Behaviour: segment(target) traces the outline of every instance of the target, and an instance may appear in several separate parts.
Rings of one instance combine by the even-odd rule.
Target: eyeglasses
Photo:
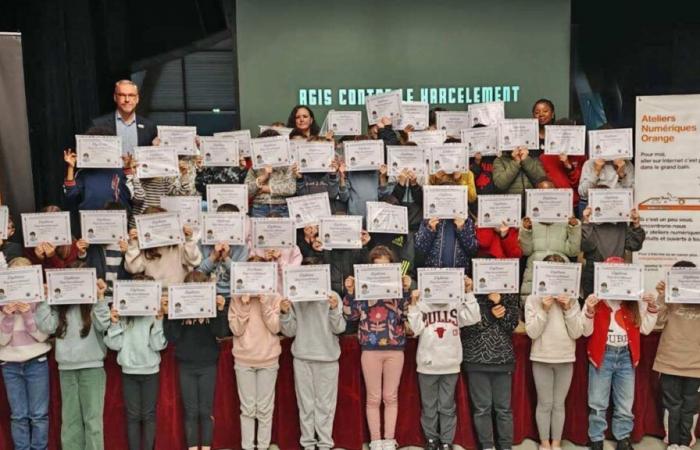
[[[115,96],[121,99],[136,99],[138,96],[138,94],[132,94],[116,93]]]

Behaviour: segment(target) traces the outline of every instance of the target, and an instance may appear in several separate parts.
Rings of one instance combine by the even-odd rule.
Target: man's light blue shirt
[[[115,112],[116,118],[116,132],[117,136],[121,137],[122,143],[122,155],[133,154],[133,148],[138,145],[138,138],[136,118],[134,114],[134,118],[130,123],[126,123],[122,118],[118,111]]]

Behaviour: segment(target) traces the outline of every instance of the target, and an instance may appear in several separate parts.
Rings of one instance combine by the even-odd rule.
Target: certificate
[[[232,138],[238,142],[238,149],[241,156],[246,157],[250,157],[250,147],[251,135],[250,130],[245,130],[231,131],[214,133],[214,137],[221,138]]]
[[[534,268],[532,286],[532,293],[541,296],[550,296],[565,295],[569,297],[578,298],[579,296],[581,273],[581,263],[563,263],[543,261],[534,261]]]
[[[224,242],[230,245],[241,245],[245,244],[246,236],[246,217],[244,214],[235,212],[222,212],[220,213],[204,213],[202,216],[202,244],[207,245],[214,245],[218,243]]]
[[[594,294],[601,299],[635,301],[640,300],[644,290],[644,266],[635,264],[605,263],[594,262]]]
[[[415,143],[419,146],[426,147],[435,146],[444,144],[447,137],[447,133],[443,130],[426,130],[422,131],[417,131],[409,132],[409,141]]]
[[[357,249],[362,248],[361,234],[363,216],[349,216],[329,216],[320,218],[319,231],[318,235],[323,245],[324,250],[333,249]]]
[[[43,271],[41,265],[35,265],[10,268],[4,270],[0,270],[0,305],[3,305],[15,302],[30,303],[39,302],[44,300],[44,294]]]
[[[512,150],[519,146],[523,146],[529,149],[539,149],[539,131],[537,119],[503,119],[498,126],[498,144],[500,150]]]
[[[199,230],[201,226],[201,208],[202,200],[201,196],[162,196],[160,199],[160,206],[168,212],[175,212],[179,213],[183,226],[189,226],[195,230]]]
[[[329,141],[316,141],[312,142],[304,141],[299,141],[293,143],[295,160],[298,164],[299,173],[325,173],[330,171],[330,167],[335,157],[334,143]]]
[[[280,136],[284,137],[288,137],[289,135],[293,130],[293,128],[283,127],[279,126],[263,125],[259,125],[259,133],[261,133],[268,130],[272,130],[277,132]]]
[[[700,304],[700,269],[688,267],[672,267],[667,271],[666,278],[665,301],[668,304],[679,303]]]
[[[40,243],[47,242],[55,246],[66,245],[70,245],[72,241],[69,212],[48,212],[46,213],[25,213],[21,215],[24,243],[25,248],[35,247]]]
[[[426,157],[424,148],[416,146],[387,146],[387,163],[389,176],[398,177],[404,169],[414,172],[417,176],[421,176],[425,175],[426,169]]]
[[[283,167],[291,165],[291,156],[288,135],[276,136],[251,139],[251,152],[254,170],[261,169],[266,166],[275,167]]]
[[[218,207],[225,204],[229,204],[238,207],[240,213],[244,214],[248,214],[248,188],[246,184],[209,184],[206,186],[207,206],[207,211],[213,213],[217,211]]]
[[[304,265],[302,266],[286,266],[283,271],[283,288],[284,296],[292,302],[303,301],[310,301],[327,300],[328,296],[331,292],[331,288],[330,265]]]
[[[472,128],[469,119],[469,113],[466,111],[436,111],[436,126],[438,130],[444,130],[448,136],[459,137],[461,129],[467,129]]]
[[[79,269],[47,269],[46,274],[48,298],[48,305],[54,305],[89,304],[94,304],[97,300],[97,289],[96,268],[81,268]]]
[[[115,280],[113,291],[113,308],[117,309],[120,316],[155,316],[160,312],[161,306],[162,284],[158,281],[136,280]]]
[[[211,282],[200,282],[196,283],[192,283],[172,284],[168,286],[168,320],[187,319],[212,318],[217,316],[216,293],[216,284]]]
[[[208,137],[200,137],[200,149],[203,160],[203,166],[208,167],[235,167],[239,166],[240,157],[239,154],[239,141],[231,137]]]
[[[230,278],[231,282],[232,294],[268,294],[276,292],[277,286],[278,269],[276,263],[266,262],[235,262],[231,264],[231,274]]]
[[[497,155],[498,151],[498,126],[490,126],[488,127],[482,127],[466,129],[461,130],[461,138],[462,144],[466,146],[469,154],[479,153],[483,156]]]
[[[464,270],[461,268],[418,268],[418,289],[420,293],[420,300],[426,303],[446,303],[463,301],[464,295]]]
[[[80,210],[81,235],[89,244],[115,244],[122,240],[128,240],[127,221],[126,211],[122,210],[96,210],[92,211],[86,210]]]
[[[496,259],[472,258],[473,266],[474,294],[503,293],[519,293],[519,259]]]
[[[470,126],[478,125],[479,124],[487,126],[497,126],[499,122],[505,118],[504,103],[505,102],[500,101],[496,102],[490,102],[474,104],[468,104],[468,111],[470,115]]]
[[[408,234],[408,226],[407,207],[401,206],[397,206],[384,202],[370,202],[366,202],[367,210],[367,224],[368,232],[373,233],[381,233],[404,234]]]
[[[119,169],[123,167],[122,157],[122,148],[121,137],[117,136],[77,135],[75,135],[76,142],[77,168],[115,168]]]
[[[196,137],[197,131],[195,126],[170,126],[158,125],[157,128],[158,137],[162,146],[172,147],[176,148],[178,155],[196,156],[198,153],[196,142]]]
[[[423,186],[423,206],[425,219],[435,218],[444,219],[466,218],[468,214],[467,200],[468,196],[467,186],[426,186]]]
[[[633,189],[589,189],[589,206],[592,210],[590,220],[593,223],[618,222],[629,222],[631,210],[634,208]]]
[[[9,216],[9,208],[6,206],[0,205],[0,239],[4,240],[8,238]]]
[[[632,128],[626,128],[622,129],[617,129],[595,130],[589,131],[589,159],[595,159],[613,160],[618,159],[632,159],[633,155],[632,132]]]
[[[331,216],[331,210],[329,196],[327,192],[286,198],[289,211],[289,217],[293,219],[296,228],[302,228],[311,225],[318,225],[319,217]]]
[[[485,228],[499,228],[504,223],[510,227],[516,227],[520,225],[521,216],[522,200],[521,196],[517,194],[507,194],[503,195],[500,194],[496,195],[482,195],[478,196],[478,226]]]
[[[411,126],[416,130],[425,130],[429,125],[429,103],[425,102],[402,102],[399,122],[394,125],[394,129],[401,130],[405,129],[407,126]]]
[[[545,125],[545,145],[544,154],[551,155],[559,155],[563,154],[570,155],[585,155],[585,149],[586,127],[582,125]]]
[[[573,204],[573,189],[526,189],[526,197],[527,209],[526,214],[533,222],[556,223],[566,223],[573,214],[572,206]]]
[[[361,111],[338,111],[332,110],[328,112],[326,119],[328,130],[333,132],[337,136],[360,135],[362,132],[362,124]]]
[[[252,238],[254,248],[264,249],[289,248],[296,246],[296,231],[293,220],[289,218],[251,218],[252,226]]]
[[[355,291],[355,300],[367,300],[398,299],[403,297],[402,288],[401,264],[397,263],[389,264],[354,264]]]
[[[467,172],[468,158],[468,153],[464,144],[451,143],[453,144],[443,144],[439,146],[429,147],[427,151],[429,158],[429,167],[431,175],[442,171],[446,173],[463,172]]]
[[[138,234],[138,243],[141,250],[151,248],[175,245],[179,245],[185,241],[180,215],[176,212],[167,212],[165,213],[159,213],[136,215],[134,218]]]
[[[343,143],[344,153],[344,160],[348,171],[355,171],[378,170],[384,162],[384,144],[382,140],[365,140],[363,141],[347,141]]]
[[[148,147],[134,147],[134,157],[137,162],[137,178],[175,177],[179,175],[179,169],[177,151],[175,147],[150,146]]]
[[[398,123],[400,119],[402,96],[400,89],[385,93],[366,97],[365,100],[366,109],[369,125],[375,125],[381,118],[386,117],[392,119],[392,123]]]

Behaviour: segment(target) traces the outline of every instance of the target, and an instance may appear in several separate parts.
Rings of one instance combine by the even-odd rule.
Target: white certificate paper
[[[563,154],[570,155],[585,155],[585,149],[586,127],[582,125],[545,125],[545,145],[544,154],[551,155],[559,155]]]
[[[456,185],[458,186],[423,186],[423,199],[424,219],[436,218],[443,219],[466,218],[468,213],[467,201],[468,197],[467,186]]]
[[[370,202],[366,202],[367,210],[367,222],[368,232],[373,233],[381,233],[404,234],[408,234],[408,226],[407,207],[394,205],[384,202]]]
[[[395,90],[385,93],[366,97],[365,100],[366,109],[369,125],[376,124],[381,118],[386,117],[392,119],[392,123],[397,123],[400,121],[400,117],[402,98],[401,90]]]
[[[289,218],[251,218],[252,226],[252,234],[253,246],[260,249],[291,248],[296,245],[296,231],[293,220]]]
[[[429,158],[429,164],[430,174],[435,174],[441,171],[446,173],[463,172],[467,172],[468,162],[468,153],[466,148],[463,144],[455,143],[443,144],[439,146],[429,147],[427,151]]]
[[[161,308],[162,283],[158,281],[136,280],[115,280],[113,291],[113,308],[117,310],[120,316],[157,316]]]
[[[235,167],[239,166],[240,157],[239,154],[239,141],[232,137],[213,137],[200,137],[200,150],[204,167]]]
[[[44,300],[44,292],[43,273],[42,266],[37,265],[31,266],[22,266],[0,270],[0,306],[14,302],[31,303],[39,302]]]
[[[246,238],[246,215],[235,212],[223,212],[221,213],[204,213],[202,216],[201,238],[204,245],[213,245],[224,242],[230,245],[244,245]]]
[[[349,216],[329,216],[320,218],[319,231],[318,235],[323,245],[323,249],[357,249],[362,248],[361,234],[362,230],[362,216]]]
[[[264,262],[235,262],[231,264],[231,274],[230,278],[231,282],[232,294],[268,294],[276,292],[277,286],[278,269],[276,263]]]
[[[482,195],[478,196],[478,219],[477,226],[485,228],[498,228],[504,223],[510,227],[515,227],[520,226],[522,202],[521,196],[516,194]]]
[[[276,136],[251,139],[251,151],[253,166],[254,169],[261,169],[266,166],[275,167],[283,167],[291,165],[291,156],[288,136]]]
[[[666,278],[665,301],[668,304],[679,303],[700,304],[700,269],[687,267],[672,267],[667,271]]]
[[[312,142],[304,141],[293,142],[294,154],[294,158],[298,165],[299,173],[325,173],[330,171],[330,167],[335,157],[334,143],[329,141],[316,141]]]
[[[499,139],[498,144],[500,150],[512,150],[519,146],[523,146],[529,149],[539,149],[539,131],[537,119],[504,119],[499,123],[498,130]]]
[[[590,222],[594,223],[617,222],[629,222],[631,210],[634,208],[633,189],[589,189],[589,206],[591,210]]]
[[[238,207],[240,213],[244,214],[248,214],[248,188],[246,184],[208,184],[206,187],[207,203],[207,211],[212,213],[216,212],[219,206],[226,204],[230,204]]]
[[[563,263],[543,261],[534,261],[534,268],[532,286],[532,293],[539,296],[549,296],[566,295],[574,298],[578,298],[579,294],[581,274],[581,263]]]
[[[137,178],[175,177],[179,175],[179,170],[177,152],[176,147],[152,146],[146,147],[134,147],[134,157],[137,162]]]
[[[138,243],[141,250],[172,245],[178,245],[184,242],[183,227],[179,213],[175,212],[168,212],[164,213],[158,213],[138,215],[134,216],[135,223],[138,233]]]
[[[526,199],[527,207],[526,216],[530,218],[533,222],[556,223],[567,223],[569,218],[573,216],[573,193],[572,189],[565,189],[530,189],[526,190]]]
[[[393,299],[399,299],[403,297],[402,287],[401,264],[395,263],[389,264],[354,264],[355,293],[355,300],[370,300]]]
[[[302,228],[306,226],[318,224],[320,217],[331,216],[331,210],[329,196],[327,192],[322,193],[306,195],[295,197],[287,197],[286,200],[289,211],[289,217],[293,219],[296,228]]]
[[[461,138],[462,144],[466,146],[469,154],[479,153],[483,156],[497,155],[498,151],[498,126],[491,126],[489,127],[484,127],[465,129],[461,130]]]
[[[436,146],[444,144],[447,137],[447,133],[443,130],[426,130],[422,131],[417,131],[409,132],[409,141],[415,143],[419,146],[424,147]]]
[[[595,261],[594,266],[594,294],[601,299],[635,301],[640,300],[644,290],[644,266],[633,264],[601,263]]]
[[[497,126],[499,122],[505,118],[504,102],[500,101],[496,102],[490,102],[474,104],[468,104],[468,111],[470,115],[470,126],[478,125],[479,124],[487,126]]]
[[[429,125],[429,103],[425,102],[402,102],[401,107],[401,112],[400,121],[392,126],[397,130],[402,130],[411,125],[416,130],[425,130]]]
[[[378,170],[384,162],[384,143],[380,140],[365,140],[363,141],[347,141],[343,143],[344,151],[344,160],[348,171],[355,171]]]
[[[472,258],[473,266],[474,294],[503,293],[519,293],[519,259],[492,259]]]
[[[0,205],[0,239],[8,239],[9,214],[9,208],[6,206]]]
[[[183,319],[213,318],[217,316],[216,296],[216,283],[204,282],[202,283],[192,283],[172,284],[168,286],[168,319],[172,320]]]
[[[47,242],[55,246],[68,245],[72,243],[72,239],[70,223],[70,212],[48,212],[46,213],[25,213],[21,214],[22,226],[24,242],[24,247],[30,248],[35,247],[42,242]]]
[[[362,122],[361,111],[338,111],[332,110],[328,112],[326,120],[328,130],[333,132],[337,136],[361,135],[362,131]]]
[[[116,168],[118,169],[123,167],[121,137],[117,136],[75,135],[76,145],[77,168]]]
[[[331,292],[331,288],[330,265],[303,265],[301,266],[285,266],[283,273],[283,288],[284,296],[292,302],[305,301],[312,301],[327,300],[328,296]]]
[[[92,268],[83,268],[79,269],[47,269],[46,274],[48,298],[48,305],[54,305],[87,304],[94,304],[97,300],[97,286],[96,269]]]
[[[632,130],[631,127],[622,129],[589,130],[589,159],[596,159],[613,160],[618,159],[632,159],[633,155]]]
[[[464,270],[461,268],[418,268],[418,289],[420,293],[420,300],[426,303],[435,303],[439,304],[443,303],[458,302],[462,301],[464,297]]]
[[[471,128],[471,126],[469,119],[469,113],[466,111],[436,111],[436,126],[438,130],[444,130],[448,136],[459,137],[461,130]]]
[[[417,176],[421,176],[425,175],[426,169],[426,156],[424,147],[414,146],[387,146],[387,163],[389,176],[398,177],[403,170],[406,169],[414,172]]]
[[[238,148],[240,156],[247,157],[251,155],[250,151],[250,147],[251,135],[250,130],[246,129],[247,130],[242,130],[222,132],[214,133],[214,137],[221,138],[232,138],[238,142]]]
[[[194,156],[198,154],[196,142],[196,137],[197,131],[195,126],[168,126],[158,125],[157,130],[159,139],[162,146],[172,147],[176,148],[178,155]]]
[[[96,210],[92,211],[86,210],[80,210],[81,235],[89,244],[115,244],[122,240],[128,240],[127,223],[127,218],[126,211],[116,210]]]
[[[202,200],[201,196],[162,196],[160,199],[160,206],[170,212],[178,212],[183,225],[187,225],[195,230],[199,230],[201,226],[201,208]]]

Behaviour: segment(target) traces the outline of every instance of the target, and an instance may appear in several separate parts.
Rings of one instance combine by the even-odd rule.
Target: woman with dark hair
[[[305,137],[316,136],[320,133],[320,128],[315,119],[313,112],[311,109],[303,105],[297,105],[292,110],[287,120],[286,127],[300,131]]]
[[[533,119],[534,118],[538,120],[539,132],[539,151],[533,151],[531,156],[538,157],[543,153],[544,149],[545,125],[553,125],[555,122],[555,108],[553,102],[547,99],[541,98],[534,103],[532,110]]]

